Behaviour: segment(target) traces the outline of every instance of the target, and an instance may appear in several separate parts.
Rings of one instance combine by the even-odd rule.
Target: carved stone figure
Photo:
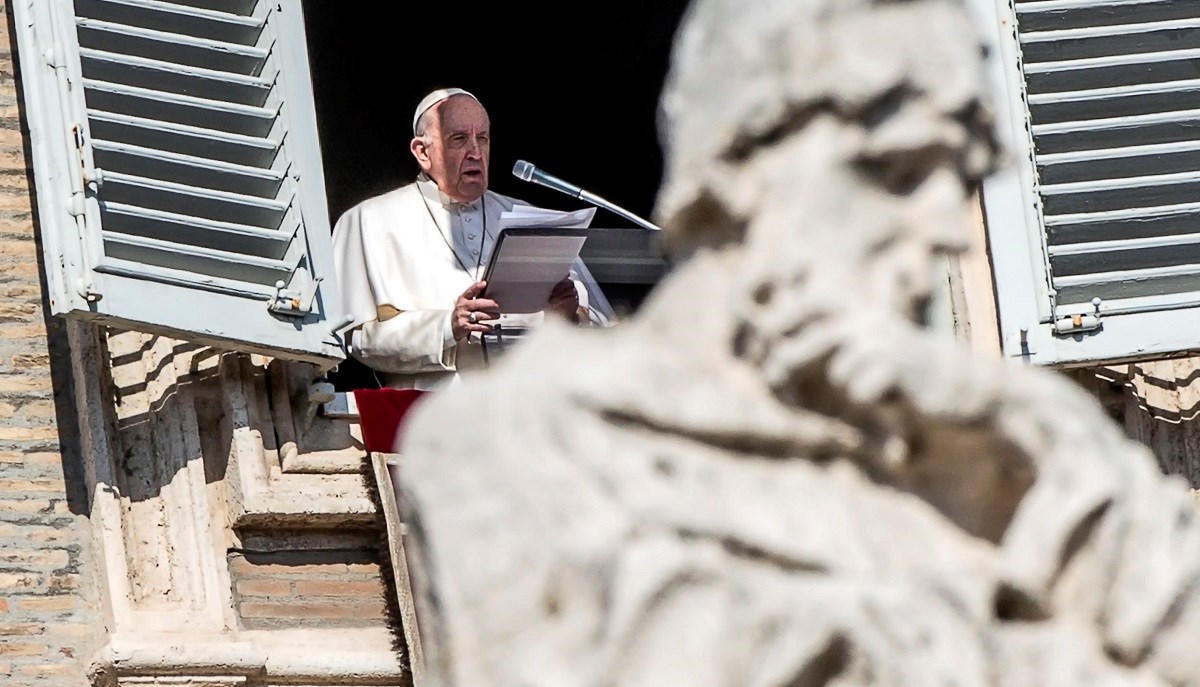
[[[668,171],[656,211],[678,265],[634,319],[608,331],[583,331],[550,324],[470,385],[431,396],[412,419],[404,443],[401,488],[428,674],[433,685],[517,687],[774,687],[821,685],[1003,685],[1200,684],[1200,655],[1188,646],[1200,631],[1200,529],[1183,483],[1160,476],[1148,451],[1124,438],[1091,397],[1051,372],[980,360],[922,325],[936,260],[968,246],[970,190],[996,163],[976,29],[953,0],[697,0],[684,21],[662,100]]]

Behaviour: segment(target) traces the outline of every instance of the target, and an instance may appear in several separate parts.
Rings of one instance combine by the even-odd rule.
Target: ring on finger
[[[473,324],[477,323],[478,319],[476,311],[471,311],[468,316],[469,322]]]

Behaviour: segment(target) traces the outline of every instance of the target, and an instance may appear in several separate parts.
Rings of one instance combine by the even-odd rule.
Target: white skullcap
[[[478,98],[467,91],[459,88],[446,88],[435,90],[424,97],[418,105],[414,113],[412,125],[413,127],[413,134],[416,135],[417,124],[421,116],[432,107],[444,100],[456,95],[465,95],[475,99],[478,103]]]

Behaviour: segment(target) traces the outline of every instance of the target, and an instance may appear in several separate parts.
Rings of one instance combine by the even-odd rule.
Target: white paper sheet
[[[570,212],[547,209],[524,205],[515,205],[512,210],[506,211],[501,214],[498,225],[498,230],[514,227],[541,228],[587,228],[593,219],[597,209],[593,207]]]
[[[486,279],[487,286],[483,297],[495,300],[504,314],[534,313],[543,310],[555,285],[567,277],[586,239],[586,235],[556,232],[559,226],[529,234],[510,232],[505,234],[492,255]]]

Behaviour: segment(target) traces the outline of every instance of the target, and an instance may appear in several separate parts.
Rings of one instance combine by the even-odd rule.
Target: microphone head
[[[523,160],[518,160],[513,167],[513,175],[524,181],[531,181],[536,170],[535,166]]]

